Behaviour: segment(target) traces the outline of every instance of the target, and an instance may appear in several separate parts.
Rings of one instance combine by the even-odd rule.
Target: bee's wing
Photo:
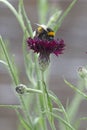
[[[39,24],[35,23],[36,25],[41,27],[45,30],[47,31],[47,26],[43,24]]]
[[[33,37],[37,36],[36,35],[36,31],[33,32]]]

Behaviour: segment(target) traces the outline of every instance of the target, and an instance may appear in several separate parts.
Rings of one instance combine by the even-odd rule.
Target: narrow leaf
[[[8,66],[8,65],[5,61],[1,60],[0,59],[0,63],[4,64],[4,65]]]
[[[60,16],[62,12],[61,10],[57,10],[50,18],[48,21],[47,26],[52,28],[54,31],[54,27],[56,26],[56,23]]]
[[[19,13],[22,18],[23,21],[25,22],[27,31],[29,32],[28,35],[29,37],[29,34],[32,38],[33,36],[33,32],[32,28],[31,23],[26,13],[24,6],[23,0],[19,0]]]
[[[81,91],[76,87],[70,83],[66,80],[64,78],[64,82],[70,87],[77,92],[87,100],[87,95]]]
[[[46,23],[46,19],[48,8],[48,0],[38,0],[38,8],[39,20],[40,24],[45,24]]]
[[[21,108],[21,106],[19,105],[0,105],[0,107],[10,108],[14,109]]]
[[[66,12],[65,10],[62,16],[61,16],[54,28],[55,32],[59,29],[64,19],[68,14],[72,8],[78,0],[73,0],[66,10]]]
[[[59,116],[57,115],[59,114],[53,114],[55,113],[47,112],[53,115],[51,116],[53,116],[59,120],[68,127],[71,129],[69,130],[75,130],[75,128],[74,128],[65,120]]]
[[[4,40],[3,42],[1,35],[0,38],[0,44],[2,48],[6,61],[8,65],[9,70],[13,80],[16,85],[17,85],[19,80],[18,78],[17,80],[18,76],[14,74],[14,68],[9,56],[8,51],[6,47]]]
[[[20,113],[16,110],[16,112],[21,124],[26,130],[32,130],[32,127],[24,120],[24,116],[23,118]]]

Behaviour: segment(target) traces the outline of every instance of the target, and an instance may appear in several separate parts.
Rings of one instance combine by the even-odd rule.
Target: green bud
[[[16,92],[20,94],[24,94],[26,90],[26,86],[23,84],[19,84],[16,88]]]
[[[80,77],[84,79],[87,78],[87,69],[84,67],[79,67],[78,72]]]
[[[39,56],[39,66],[41,71],[45,71],[48,67],[50,62],[49,55],[46,55],[42,54],[40,55]]]

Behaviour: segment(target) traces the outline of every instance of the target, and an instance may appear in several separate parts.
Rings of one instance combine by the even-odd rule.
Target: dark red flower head
[[[27,41],[28,45],[30,49],[34,50],[34,52],[46,55],[51,55],[49,54],[53,53],[57,56],[60,54],[62,54],[64,49],[65,45],[63,40],[55,40],[55,39],[50,41],[45,39],[46,40],[40,39],[37,37],[31,38],[29,37]]]
[[[34,50],[35,53],[39,53],[39,62],[41,70],[44,71],[47,67],[49,65],[50,57],[49,57],[51,53],[53,53],[57,56],[60,54],[62,54],[64,49],[65,45],[63,40],[54,40],[56,39],[51,40],[45,39],[41,39],[37,37],[31,38],[30,36],[27,40],[28,45],[30,49]]]

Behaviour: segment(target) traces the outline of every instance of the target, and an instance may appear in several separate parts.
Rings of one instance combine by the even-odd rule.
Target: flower
[[[65,45],[63,40],[57,40],[59,39],[55,40],[56,39],[51,40],[45,39],[41,39],[37,37],[31,38],[30,36],[27,40],[28,45],[30,49],[34,50],[35,53],[39,53],[39,64],[43,65],[42,66],[42,68],[47,65],[48,65],[50,59],[49,58],[50,54],[53,53],[57,56],[58,56],[63,53],[63,52]]]
[[[60,53],[61,55],[64,49],[65,45],[63,40],[52,40],[50,41],[45,39],[45,40],[37,38],[39,37],[35,37],[33,38],[29,37],[27,41],[28,45],[30,49],[34,50],[34,52],[42,54],[46,56],[47,55],[51,55],[49,54],[54,53],[57,57]]]

